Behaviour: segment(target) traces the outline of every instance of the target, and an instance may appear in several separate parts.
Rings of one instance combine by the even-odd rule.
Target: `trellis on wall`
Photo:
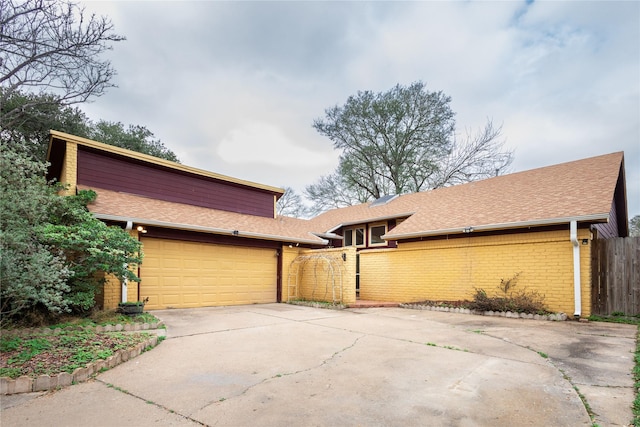
[[[343,303],[343,275],[344,265],[342,255],[334,253],[319,253],[315,254],[306,254],[297,256],[291,263],[289,267],[287,301],[302,299],[339,303]]]

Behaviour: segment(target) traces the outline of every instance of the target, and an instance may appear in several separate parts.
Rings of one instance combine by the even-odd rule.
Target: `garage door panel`
[[[271,249],[239,247],[191,242],[184,242],[164,239],[142,238],[145,257],[141,269],[141,279],[140,292],[142,298],[149,298],[146,308],[155,309],[172,307],[181,308],[204,306],[268,303],[276,301],[277,259],[275,250]]]

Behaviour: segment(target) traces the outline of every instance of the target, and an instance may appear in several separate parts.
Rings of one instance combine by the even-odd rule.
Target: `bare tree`
[[[501,127],[495,128],[492,122],[488,121],[483,129],[479,131],[476,135],[472,135],[468,132],[464,141],[460,142],[454,138],[450,154],[441,160],[437,171],[429,178],[428,183],[429,188],[436,188],[489,178],[506,173],[513,160],[513,151],[504,150],[505,141],[499,139],[501,135]]]
[[[366,202],[371,198],[367,191],[357,186],[350,186],[346,181],[344,177],[338,173],[333,173],[328,175],[323,176],[314,184],[307,186],[304,193],[307,199],[312,200],[312,205],[309,209],[309,213],[313,215],[319,214],[329,209],[346,207],[352,205]]]
[[[285,193],[278,200],[276,206],[277,215],[282,216],[287,216],[299,218],[307,217],[307,208],[303,202],[302,197],[296,193],[294,189],[290,187],[284,187]]]
[[[105,17],[85,14],[85,9],[70,1],[42,0],[0,0],[0,105],[4,105],[17,91],[42,95],[46,93],[52,96],[37,96],[32,98],[33,102],[46,102],[63,106],[84,102],[93,96],[101,96],[108,87],[115,86],[110,82],[116,73],[108,60],[101,59],[99,55],[112,48],[111,44],[125,39],[113,32],[113,24]],[[3,111],[2,126],[10,126],[13,119],[20,115],[21,110]],[[20,106],[22,110],[31,108],[39,104],[27,103]]]

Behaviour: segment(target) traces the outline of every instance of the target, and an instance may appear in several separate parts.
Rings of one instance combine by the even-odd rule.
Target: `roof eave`
[[[549,219],[515,222],[492,224],[474,226],[470,225],[463,227],[457,227],[448,229],[430,230],[409,233],[397,234],[387,234],[381,237],[385,240],[399,240],[451,234],[471,233],[481,231],[495,231],[518,228],[522,228],[553,225],[569,223],[572,221],[583,222],[608,222],[609,213],[596,214],[570,217],[553,218]]]
[[[416,212],[405,212],[405,213],[369,218],[362,219],[341,223],[326,231],[327,234],[333,233],[335,231],[343,227],[360,224],[377,222],[387,220],[400,218],[409,217]]]
[[[333,233],[320,233],[312,232],[313,235],[320,237],[318,238],[330,239],[339,240],[343,240],[344,238],[343,236]]]
[[[154,226],[164,228],[170,228],[188,231],[200,232],[212,234],[227,235],[243,238],[251,238],[274,241],[279,241],[289,243],[294,243],[316,245],[328,245],[328,240],[318,238],[314,239],[308,239],[268,234],[237,230],[225,229],[188,224],[176,223],[124,216],[103,214],[99,214],[93,213],[97,219],[110,221],[129,222],[150,226]]]

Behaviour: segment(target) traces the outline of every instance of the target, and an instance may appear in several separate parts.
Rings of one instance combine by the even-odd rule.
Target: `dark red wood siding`
[[[259,248],[280,249],[282,246],[282,242],[243,238],[231,236],[202,233],[182,230],[154,227],[146,227],[147,233],[140,235],[143,237],[150,237],[204,243],[211,243],[225,245]]]
[[[618,216],[616,212],[616,205],[614,200],[609,216],[609,223],[596,224],[595,227],[598,230],[597,237],[606,239],[610,238],[619,237],[619,227],[617,222]]]
[[[211,178],[188,174],[189,173],[140,162],[136,162],[132,159],[114,157],[79,146],[78,155],[78,184],[98,188],[129,193],[166,201],[265,217],[274,217],[274,194],[265,190],[255,189]]]

